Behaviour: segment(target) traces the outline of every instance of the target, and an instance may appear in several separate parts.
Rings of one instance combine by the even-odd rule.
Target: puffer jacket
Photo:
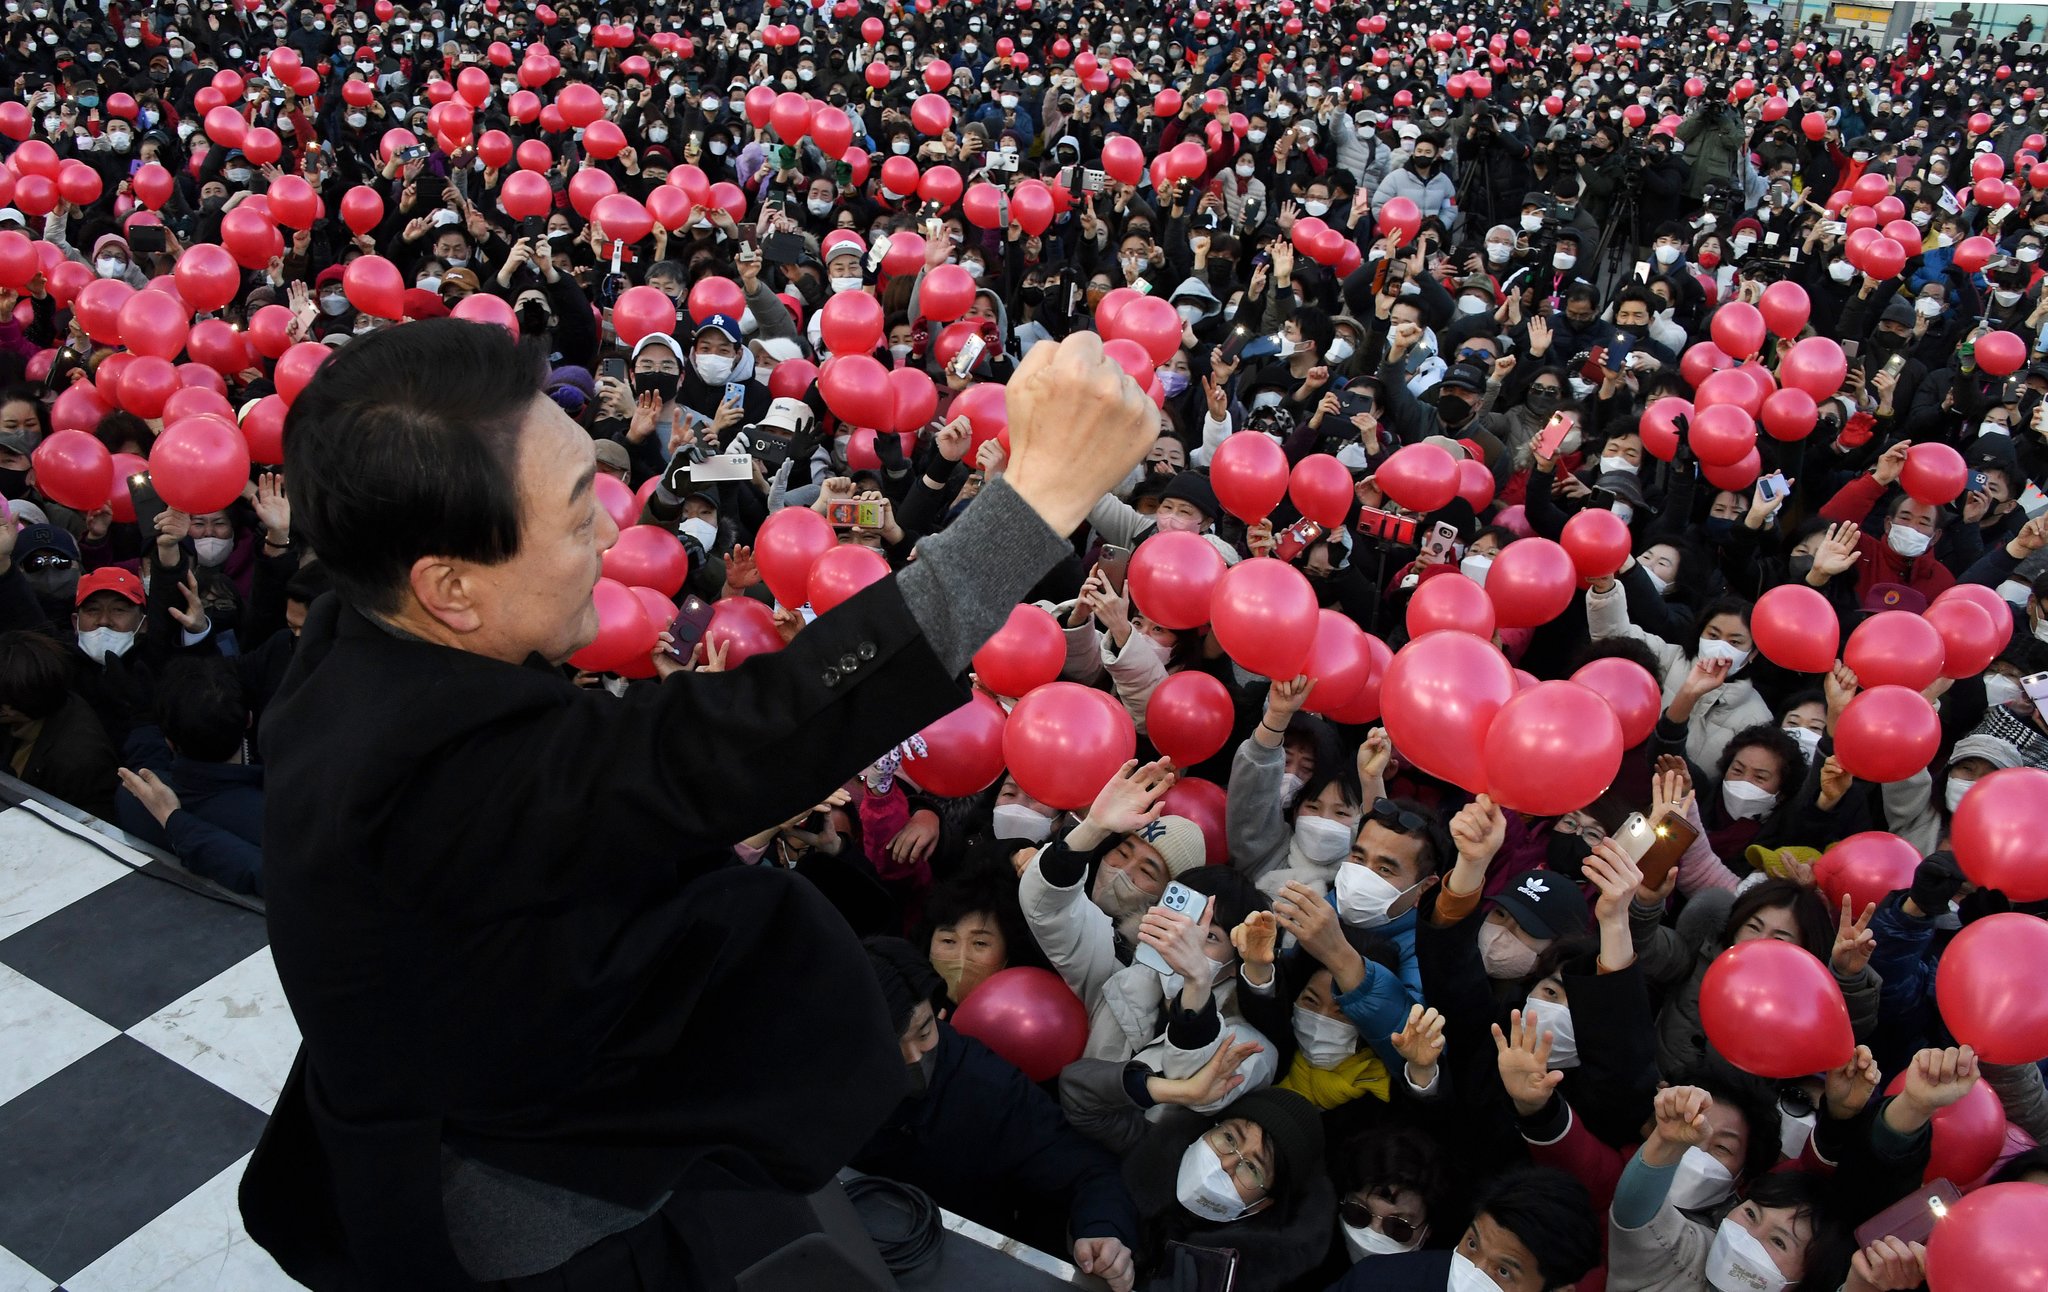
[[[1771,709],[1747,679],[1735,678],[1698,700],[1687,722],[1686,755],[1700,769],[1715,769],[1728,743],[1742,729],[1772,722]],[[1643,631],[1627,619],[1626,594],[1618,581],[1604,592],[1589,588],[1585,597],[1590,636],[1596,641],[1618,637],[1632,638],[1648,648],[1659,659],[1663,702],[1668,705],[1691,670],[1692,660],[1680,647]]]
[[[1441,160],[1438,167],[1426,182],[1405,167],[1390,169],[1372,193],[1371,208],[1376,218],[1389,200],[1404,196],[1414,202],[1423,219],[1436,217],[1448,228],[1454,228],[1458,213],[1455,204],[1456,182]]]

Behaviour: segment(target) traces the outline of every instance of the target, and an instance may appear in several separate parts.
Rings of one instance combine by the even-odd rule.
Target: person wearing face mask
[[[1102,1277],[1115,1292],[1130,1292],[1134,1277],[1133,1252],[1139,1242],[1138,1216],[1113,1155],[1075,1130],[1055,1101],[980,1041],[956,1032],[947,1020],[954,1004],[937,974],[900,938],[876,937],[864,943],[911,1077],[912,1092],[851,1160],[855,1169],[920,1187],[944,1208],[1005,1233],[1065,1232],[1077,1267]]]
[[[1747,676],[1738,676],[1754,652],[1748,626],[1749,602],[1729,596],[1709,602],[1696,617],[1690,648],[1649,634],[1630,619],[1626,593],[1614,578],[1594,580],[1585,597],[1589,634],[1596,641],[1622,637],[1638,642],[1656,656],[1663,693],[1671,697],[1659,719],[1658,738],[1668,744],[1679,744],[1697,767],[1714,766],[1735,733],[1771,722],[1770,709]]]
[[[1090,513],[1089,524],[1103,542],[1132,549],[1153,534],[1168,532],[1200,533],[1230,565],[1242,558],[1234,547],[1213,531],[1224,514],[1207,476],[1186,472],[1175,475],[1165,486],[1156,510],[1148,517],[1114,494],[1106,495]]]
[[[95,277],[117,279],[138,290],[146,286],[148,280],[135,265],[134,256],[125,238],[115,233],[104,234],[94,240],[89,257],[67,242],[68,227],[67,204],[61,204],[45,217],[42,238],[63,253],[66,259],[81,263],[91,268]]]
[[[1223,1096],[1248,1047],[1226,1044],[1194,1075],[1177,1081],[1105,1060],[1082,1059],[1061,1073],[1061,1102],[1075,1127],[1123,1158],[1123,1177],[1139,1210],[1143,1237],[1135,1262],[1141,1279],[1164,1273],[1167,1242],[1230,1249],[1238,1256],[1236,1286],[1244,1292],[1277,1292],[1298,1282],[1319,1264],[1335,1224],[1335,1196],[1323,1169],[1324,1133],[1314,1106],[1293,1091],[1266,1088],[1242,1094],[1218,1115],[1200,1112]]]
[[[1902,492],[1892,497],[1883,509],[1884,525],[1879,536],[1864,531],[1859,534],[1856,592],[1859,599],[1866,597],[1877,583],[1901,583],[1931,600],[1955,584],[1955,575],[1930,553],[1952,518],[1948,510],[1918,502]],[[1870,471],[1849,481],[1819,511],[1821,518],[1862,525],[1879,507],[1903,470],[1910,443],[1900,441],[1884,453]]]
[[[1452,1178],[1444,1153],[1433,1138],[1411,1126],[1393,1125],[1366,1130],[1332,1152],[1332,1177],[1339,1191],[1338,1218],[1345,1267],[1369,1256],[1391,1255],[1420,1250],[1430,1235],[1432,1221],[1450,1213]]]
[[[1426,131],[1416,139],[1403,164],[1391,169],[1372,193],[1371,209],[1376,219],[1387,202],[1396,197],[1405,197],[1414,202],[1424,220],[1435,219],[1446,227],[1454,226],[1458,218],[1455,202],[1457,188],[1455,176],[1446,172],[1441,155],[1449,144],[1441,132]]]
[[[1537,1165],[1504,1170],[1487,1179],[1474,1201],[1475,1215],[1453,1247],[1365,1255],[1331,1288],[1335,1292],[1568,1292],[1601,1261],[1601,1238],[1597,1210],[1585,1187],[1566,1172]]]
[[[205,630],[188,642],[168,613],[180,582],[174,573],[153,578],[148,593],[137,576],[115,565],[88,572],[78,582],[71,619],[75,635],[77,688],[92,705],[110,739],[122,743],[135,725],[149,720],[155,702],[157,678],[172,648],[204,639]],[[178,543],[159,541],[158,551],[176,554]]]

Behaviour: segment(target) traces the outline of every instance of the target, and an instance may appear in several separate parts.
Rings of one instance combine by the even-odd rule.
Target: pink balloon
[[[1381,684],[1380,696],[1385,726],[1400,756],[1423,772],[1476,793],[1486,790],[1484,743],[1494,718],[1517,690],[1513,669],[1491,642],[1469,633],[1436,631],[1415,638],[1393,656]]]
[[[1619,723],[1624,748],[1635,748],[1650,737],[1663,706],[1661,691],[1655,678],[1639,664],[1629,659],[1610,656],[1591,660],[1572,675],[1570,680],[1597,694],[1605,701]]]
[[[1104,693],[1075,683],[1057,681],[1037,688],[1017,702],[1003,730],[1003,754],[1013,776],[1026,792],[1050,806],[1069,810],[1086,806],[1136,749],[1136,727],[1122,705]]]
[[[1226,572],[1217,586],[1212,603],[1211,624],[1217,641],[1232,659],[1249,671],[1268,678],[1289,679],[1301,674],[1315,639],[1318,607],[1314,590],[1299,569],[1270,557],[1247,559]]]
[[[1035,1083],[1050,1080],[1081,1056],[1087,1040],[1089,1023],[1086,1009],[1056,973],[1041,968],[1021,966],[999,970],[971,991],[950,1019],[956,1030],[983,1042]]]
[[[1242,431],[1226,437],[1211,459],[1211,481],[1219,503],[1231,514],[1251,524],[1263,519],[1276,507],[1288,488],[1289,472],[1285,454],[1277,443],[1262,432]]]
[[[1497,625],[1495,605],[1480,585],[1460,572],[1445,572],[1421,581],[1406,608],[1405,622],[1411,639],[1442,631],[1461,631],[1490,641]]]
[[[1586,807],[1608,789],[1618,771],[1626,742],[1619,721],[1605,702],[1591,690],[1572,681],[1542,681],[1508,698],[1489,726],[1484,748],[1489,794],[1505,808],[1542,816],[1558,815]]]

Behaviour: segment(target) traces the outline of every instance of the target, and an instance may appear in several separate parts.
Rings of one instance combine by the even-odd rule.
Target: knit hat
[[[1206,477],[1194,473],[1182,472],[1174,475],[1161,495],[1161,500],[1176,499],[1192,504],[1213,522],[1221,516],[1221,508],[1211,485]]]
[[[1293,1195],[1322,1173],[1325,1137],[1318,1112],[1309,1101],[1292,1090],[1270,1087],[1244,1094],[1228,1106],[1225,1115],[1250,1120],[1261,1128],[1273,1153],[1275,1182],[1283,1193]]]
[[[1980,733],[1973,733],[1956,741],[1951,752],[1950,765],[1968,758],[1978,758],[1990,762],[1997,771],[2022,766],[2021,753],[2014,744],[2003,739]]]
[[[1170,875],[1175,877],[1206,864],[1206,841],[1201,827],[1189,819],[1178,816],[1164,816],[1141,827],[1132,836],[1156,850],[1166,865]]]

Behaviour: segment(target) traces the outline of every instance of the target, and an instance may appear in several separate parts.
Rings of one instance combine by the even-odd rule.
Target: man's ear
[[[443,556],[421,556],[410,569],[408,581],[413,598],[425,613],[455,632],[473,633],[482,627],[481,608],[477,601],[475,587],[466,575],[467,565]]]

